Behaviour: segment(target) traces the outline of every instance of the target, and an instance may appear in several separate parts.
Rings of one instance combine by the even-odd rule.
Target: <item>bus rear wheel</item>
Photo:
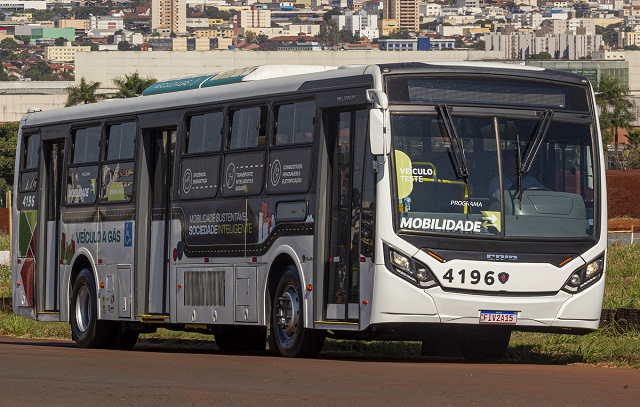
[[[85,268],[79,274],[74,283],[71,297],[70,318],[73,339],[78,346],[86,348],[100,348],[109,346],[113,341],[115,333],[109,321],[99,321],[97,317],[97,294],[96,285],[92,274],[89,270]]]
[[[276,288],[271,309],[271,327],[278,351],[285,357],[316,357],[322,349],[326,335],[326,331],[304,328],[303,295],[299,276],[295,266],[290,265],[285,268]]]

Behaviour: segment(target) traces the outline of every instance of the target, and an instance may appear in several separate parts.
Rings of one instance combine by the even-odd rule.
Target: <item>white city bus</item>
[[[582,334],[598,329],[604,286],[607,216],[603,154],[592,88],[583,76],[538,68],[492,64],[401,63],[342,67],[262,66],[158,83],[141,97],[25,114],[20,125],[15,177],[13,276],[14,313],[42,321],[70,321],[75,342],[82,347],[132,348],[140,334],[163,328],[211,333],[222,350],[276,350],[289,357],[317,356],[326,337],[371,340],[422,340],[424,355],[459,353],[471,360],[495,359],[505,353],[512,330]]]

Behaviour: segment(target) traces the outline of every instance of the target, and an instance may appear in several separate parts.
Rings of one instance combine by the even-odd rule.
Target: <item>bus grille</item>
[[[191,271],[184,274],[185,297],[184,298],[185,306],[224,306],[225,302],[225,284],[224,271]]]

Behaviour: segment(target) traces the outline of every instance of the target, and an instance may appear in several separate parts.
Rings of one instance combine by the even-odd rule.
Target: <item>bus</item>
[[[491,360],[504,355],[513,331],[584,334],[598,329],[604,291],[607,215],[603,154],[593,89],[584,76],[540,68],[502,64],[417,62],[341,66],[258,66],[156,83],[140,97],[27,113],[20,122],[16,164],[12,264],[14,314],[38,320],[69,322],[74,342],[80,347],[130,349],[141,335],[162,328],[211,334],[222,351],[275,351],[287,357],[315,357],[327,339],[421,341],[423,355],[458,355],[470,360]]]

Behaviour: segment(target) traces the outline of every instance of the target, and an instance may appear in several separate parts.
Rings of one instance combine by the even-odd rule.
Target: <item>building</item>
[[[618,35],[618,47],[623,48],[629,46],[640,46],[640,31],[621,31],[617,33]]]
[[[428,37],[418,37],[420,38],[404,39],[380,39],[378,42],[378,49],[381,51],[431,51],[433,49],[432,43],[434,40]],[[451,48],[455,45],[455,40],[452,40],[453,44]],[[442,46],[440,43],[438,47]]]
[[[347,11],[342,15],[335,15],[331,17],[337,22],[339,30],[350,31],[354,36],[358,35],[362,38],[367,38],[371,40],[379,38],[378,20],[378,16],[374,14],[369,14],[365,11],[362,10],[357,12]]]
[[[525,65],[536,66],[551,69],[555,69],[579,74],[585,76],[593,84],[597,84],[601,77],[605,76],[619,80],[623,84],[629,84],[629,63],[625,61],[579,61],[528,60]]]
[[[76,37],[74,28],[49,28],[35,27],[31,29],[30,44],[33,45],[39,44],[43,42],[51,42],[49,40],[54,40],[59,38],[63,38],[68,41],[74,41]]]
[[[0,0],[0,10],[19,11],[31,9],[40,10],[47,10],[47,1],[31,0],[22,0],[24,1],[16,0]]]
[[[72,28],[83,31],[88,31],[90,26],[90,21],[87,19],[61,19],[56,21],[56,28]]]
[[[195,28],[192,33],[195,38],[231,38],[235,37],[233,28],[228,26],[214,26],[212,27],[205,27]]]
[[[271,10],[256,9],[255,5],[252,9],[240,11],[240,18],[238,22],[238,26],[244,28],[271,27]]]
[[[557,59],[578,60],[588,58],[603,45],[601,35],[574,34],[570,32],[563,34],[544,34],[542,29],[534,33],[519,33],[512,30],[506,30],[500,33],[490,33],[485,35],[485,50],[490,51],[500,51],[502,54],[502,59],[511,60],[522,60],[527,59],[532,55],[546,52],[550,54],[552,58]]]
[[[383,20],[389,19],[398,21],[398,26],[400,31],[419,32],[419,0],[385,0],[383,11]]]
[[[152,0],[151,11],[151,28],[152,32],[161,34],[167,36],[171,34],[182,35],[187,33],[186,24],[186,0]]]
[[[90,30],[104,30],[115,31],[124,29],[124,22],[123,17],[117,16],[96,16],[90,15]]]
[[[49,61],[58,62],[74,62],[75,60],[76,52],[80,51],[83,52],[87,52],[91,51],[91,46],[48,46],[44,48],[44,56],[45,60]]]
[[[626,51],[622,50],[599,50],[601,51],[596,51],[592,53],[592,60],[617,61],[621,61],[625,60]]]

